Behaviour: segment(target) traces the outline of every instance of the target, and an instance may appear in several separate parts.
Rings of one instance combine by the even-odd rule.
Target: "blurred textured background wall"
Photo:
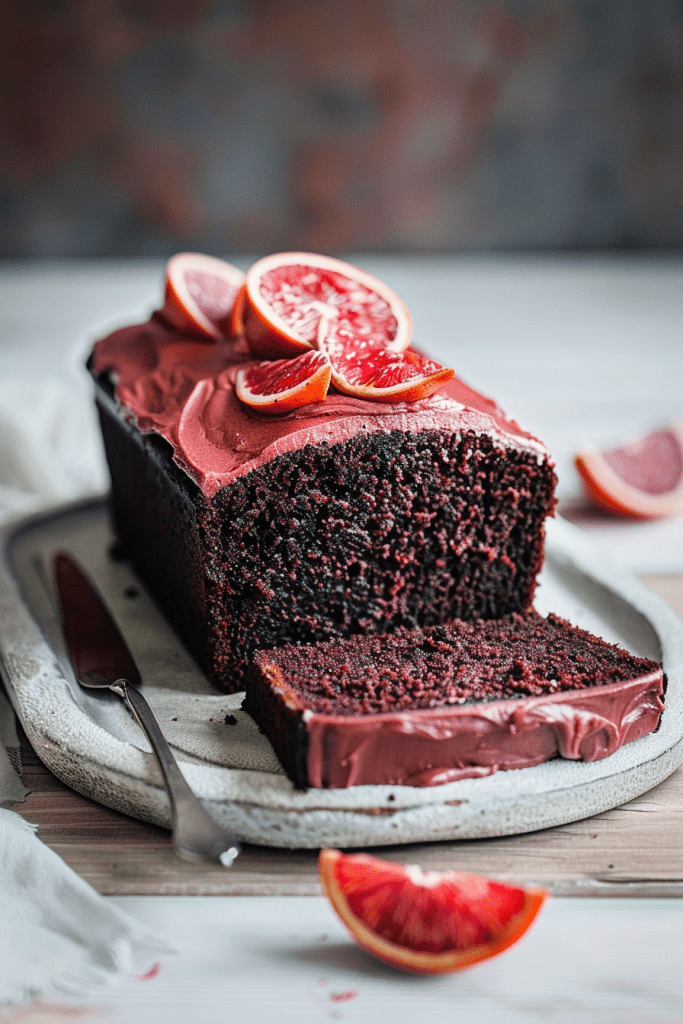
[[[4,256],[165,255],[179,248],[248,253],[296,247],[324,250],[468,251],[535,248],[665,247],[683,244],[683,3],[675,0],[227,0],[2,0],[3,30],[0,39],[0,218]]]

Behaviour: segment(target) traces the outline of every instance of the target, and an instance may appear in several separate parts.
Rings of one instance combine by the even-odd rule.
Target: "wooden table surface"
[[[484,840],[404,845],[381,849],[382,857],[418,863],[425,868],[468,870],[511,880],[540,883],[555,895],[683,895],[683,766],[668,779],[650,791],[620,807],[585,820],[524,835]],[[24,782],[31,792],[25,803],[14,807],[26,820],[38,824],[40,838],[101,893],[112,895],[311,895],[319,893],[315,851],[290,851],[247,845],[231,870],[181,862],[171,850],[168,832],[102,806],[70,790],[45,768],[23,739]],[[644,582],[665,598],[683,615],[683,575],[643,576]]]

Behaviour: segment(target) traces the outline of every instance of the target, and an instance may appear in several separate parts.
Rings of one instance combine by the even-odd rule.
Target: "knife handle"
[[[140,691],[125,679],[119,679],[108,687],[125,700],[147,737],[161,769],[172,810],[172,830],[174,847],[179,856],[188,860],[219,861],[226,867],[230,866],[240,850],[239,840],[223,828],[205,811],[202,805],[187,783],[148,703]]]

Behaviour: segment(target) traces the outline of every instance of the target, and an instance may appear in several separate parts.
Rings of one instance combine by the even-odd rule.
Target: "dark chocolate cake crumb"
[[[360,435],[342,446],[310,447],[279,458],[219,493],[201,523],[210,557],[206,607],[215,639],[210,651],[212,678],[241,680],[254,650],[288,644],[309,644],[333,638],[384,633],[437,624],[447,619],[490,619],[530,608],[542,557],[542,521],[553,506],[554,473],[528,452],[500,451],[488,437],[402,433],[387,434]]]
[[[275,666],[295,689],[305,707],[322,714],[356,715],[430,708],[558,693],[623,681],[652,671],[658,666],[576,628],[554,614],[545,619],[532,611],[525,616],[517,614],[493,621],[454,622],[419,631],[400,630],[390,637],[357,637],[349,641],[338,640],[302,648],[287,646],[256,655],[256,667]]]

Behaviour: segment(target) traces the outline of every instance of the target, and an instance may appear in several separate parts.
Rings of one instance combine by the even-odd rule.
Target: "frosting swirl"
[[[111,373],[123,416],[133,418],[141,432],[157,432],[172,445],[175,462],[198,484],[207,499],[239,476],[285,452],[299,449],[307,444],[339,443],[363,431],[473,430],[494,435],[502,445],[534,451],[544,459],[548,454],[544,445],[506,416],[496,403],[455,378],[430,399],[387,406],[330,392],[325,402],[311,404],[281,416],[263,415],[244,406],[235,395],[235,380],[238,369],[253,359],[243,340],[212,342],[200,341],[173,329],[156,312],[147,323],[119,329],[94,345],[93,370],[96,375]]]

